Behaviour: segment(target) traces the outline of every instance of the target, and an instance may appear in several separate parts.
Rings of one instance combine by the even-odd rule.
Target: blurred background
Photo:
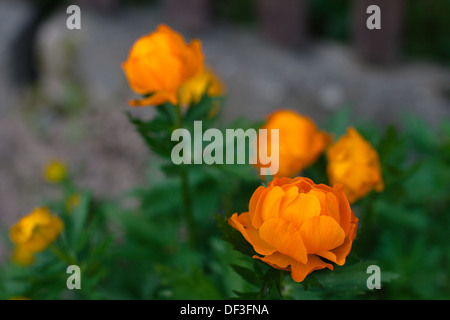
[[[2,232],[44,200],[52,196],[54,189],[43,179],[43,169],[48,161],[55,159],[65,161],[78,184],[102,196],[116,196],[139,184],[145,183],[143,173],[149,160],[147,149],[124,114],[128,109],[127,100],[133,96],[120,66],[137,38],[154,30],[158,24],[165,23],[182,33],[187,40],[193,37],[201,39],[207,64],[211,66],[226,86],[227,98],[223,116],[225,121],[241,117],[260,120],[275,109],[289,108],[311,117],[321,126],[333,112],[345,106],[351,107],[352,117],[383,126],[391,124],[401,126],[405,114],[416,114],[432,128],[450,116],[450,2],[445,0],[157,0],[91,0],[66,2],[59,0],[0,0],[0,202],[1,206],[0,225]],[[381,7],[381,30],[368,30],[365,25],[368,14],[364,11],[372,3]],[[71,3],[81,7],[81,30],[68,30],[66,8]],[[6,255],[6,237],[2,237],[0,251],[2,258]],[[152,115],[151,107],[132,111]]]

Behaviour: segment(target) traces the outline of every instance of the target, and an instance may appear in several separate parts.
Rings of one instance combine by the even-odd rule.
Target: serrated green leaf
[[[256,254],[251,244],[247,242],[240,232],[239,232],[231,226],[229,225],[228,220],[223,218],[220,214],[216,214],[215,216],[219,230],[223,233],[223,239],[231,244],[234,249],[242,253],[251,257]]]
[[[171,137],[173,126],[172,122],[167,119],[168,118],[156,117],[152,120],[146,121],[132,117],[130,113],[127,113],[127,116],[130,122],[134,125],[136,130],[143,139],[144,141],[152,151],[163,157],[170,157],[172,149],[174,144],[171,140]]]
[[[241,266],[235,264],[231,264],[231,266],[235,272],[239,274],[242,278],[251,284],[258,287],[260,286],[260,281],[255,273],[255,271]]]
[[[262,299],[266,298],[271,294],[272,288],[275,288],[279,299],[280,298],[282,297],[281,288],[281,282],[283,274],[283,271],[278,269],[273,268],[269,268],[266,273],[262,278],[261,285],[259,293],[259,298]]]
[[[187,110],[184,119],[185,122],[191,122],[199,120],[211,120],[211,112],[214,107],[219,104],[223,101],[223,97],[211,97],[205,93],[199,102],[190,106]]]

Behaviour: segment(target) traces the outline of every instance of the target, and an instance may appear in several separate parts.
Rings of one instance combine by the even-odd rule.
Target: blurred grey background
[[[277,108],[291,108],[314,119],[320,126],[334,112],[343,106],[352,106],[354,118],[381,125],[400,124],[404,114],[416,114],[434,126],[450,114],[450,6],[447,1],[329,0],[192,0],[129,1],[109,0],[72,1],[81,7],[81,30],[67,30],[66,25],[68,2],[51,0],[34,1],[0,0],[0,205],[0,231],[4,237],[0,241],[0,252],[5,252],[8,228],[20,217],[28,213],[43,201],[58,194],[58,190],[43,179],[43,168],[50,159],[60,159],[66,162],[77,183],[101,196],[113,196],[121,194],[134,186],[145,183],[144,171],[149,160],[149,153],[123,113],[130,109],[126,101],[135,95],[128,86],[120,65],[136,39],[154,30],[158,24],[165,23],[181,32],[187,40],[193,37],[201,39],[206,60],[226,85],[227,99],[223,114],[225,122],[242,116],[258,121]],[[382,11],[382,30],[369,32],[364,26],[368,16],[364,11],[368,4],[379,4]],[[151,116],[151,107],[132,111]]]

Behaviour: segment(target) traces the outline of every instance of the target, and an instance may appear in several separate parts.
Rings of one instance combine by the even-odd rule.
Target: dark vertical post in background
[[[212,19],[212,15],[211,0],[163,0],[164,12],[167,18],[174,26],[182,28],[188,31],[197,32],[204,31],[211,25]]]
[[[283,45],[291,47],[301,47],[305,45],[308,39],[307,20],[307,0],[258,0],[258,11],[262,34],[267,38]]]
[[[72,1],[66,1],[66,7],[71,3],[78,5],[82,8],[87,7],[92,7],[96,9],[104,12],[111,13],[117,12],[120,6],[120,0],[76,0]],[[64,7],[64,1],[60,1],[63,7]]]
[[[353,14],[354,20],[353,31],[356,53],[362,60],[370,63],[387,64],[395,63],[399,59],[402,46],[402,34],[405,10],[405,0],[353,0]],[[366,23],[371,14],[366,13],[367,9],[370,5],[376,5],[380,7],[381,11],[381,29],[368,29]]]

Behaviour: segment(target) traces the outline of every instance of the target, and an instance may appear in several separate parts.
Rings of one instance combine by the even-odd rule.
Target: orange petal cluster
[[[159,25],[156,31],[137,40],[131,49],[128,58],[122,65],[130,86],[137,93],[146,96],[144,99],[130,101],[130,105],[135,106],[158,105],[167,102],[174,104],[178,103],[178,94],[181,87],[187,80],[204,72],[204,58],[201,47],[200,41],[196,39],[189,44],[186,43],[181,35],[165,25]]]
[[[274,178],[267,187],[261,186],[256,189],[249,202],[249,211],[239,215],[235,213],[228,220],[229,224],[240,232],[243,236],[253,247],[257,254],[254,258],[259,259],[275,268],[290,271],[293,280],[300,282],[304,280],[307,275],[315,270],[326,268],[333,269],[332,262],[342,266],[351,249],[358,225],[358,220],[352,211],[340,184],[332,188],[323,184],[315,184],[312,180],[302,177],[292,178]]]

